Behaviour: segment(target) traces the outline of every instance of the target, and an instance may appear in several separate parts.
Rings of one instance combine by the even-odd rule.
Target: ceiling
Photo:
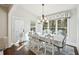
[[[12,5],[8,4],[0,4],[0,6],[7,8],[8,8]]]
[[[67,10],[74,8],[75,8],[76,5],[74,4],[45,4],[44,9],[44,14],[47,15],[51,14],[62,11]],[[42,14],[42,4],[18,4],[18,5],[27,11],[28,11],[32,14],[36,16],[41,16]],[[4,9],[5,10],[9,11],[12,6],[12,4],[0,4],[0,7]]]
[[[8,12],[12,6],[12,4],[0,4],[0,7],[3,9]]]
[[[72,4],[45,4],[44,8],[44,12],[46,16],[47,15],[58,12],[65,10],[69,10],[70,9],[75,8],[76,5]],[[19,5],[21,6],[25,9],[32,13],[32,14],[37,16],[41,16],[42,12],[42,5],[40,4],[22,4],[24,5]]]

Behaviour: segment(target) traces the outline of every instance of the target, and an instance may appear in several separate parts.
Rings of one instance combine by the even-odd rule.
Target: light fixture
[[[39,22],[48,22],[47,17],[45,15],[44,6],[46,5],[42,4],[42,12],[41,21]]]

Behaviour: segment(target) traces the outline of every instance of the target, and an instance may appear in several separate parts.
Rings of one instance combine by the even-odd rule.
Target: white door
[[[14,29],[14,34],[16,41],[20,40],[20,33],[22,33],[24,29],[24,20],[15,20],[14,26],[15,24]]]

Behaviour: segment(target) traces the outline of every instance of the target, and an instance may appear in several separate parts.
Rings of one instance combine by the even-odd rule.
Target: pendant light
[[[47,17],[45,15],[45,10],[44,9],[45,5],[43,3],[42,5],[42,11],[41,22],[48,22]]]

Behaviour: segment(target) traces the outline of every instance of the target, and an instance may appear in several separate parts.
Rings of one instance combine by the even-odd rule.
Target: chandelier
[[[41,21],[39,22],[48,22],[47,17],[46,17],[44,8],[45,6],[46,5],[42,4],[42,10]]]

